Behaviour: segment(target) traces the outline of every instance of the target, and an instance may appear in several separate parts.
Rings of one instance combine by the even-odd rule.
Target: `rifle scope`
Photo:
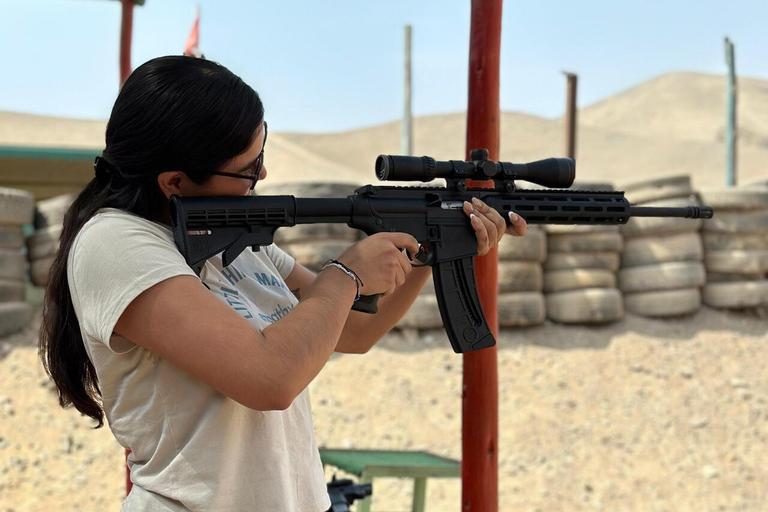
[[[452,160],[448,161],[437,161],[430,157],[423,157],[380,155],[376,161],[376,175],[380,181],[418,181],[427,182],[437,178],[483,180],[493,179],[498,180],[514,180],[519,179],[550,188],[569,188],[575,179],[575,162],[568,158],[552,158],[521,164],[506,162],[496,162],[487,160],[487,150],[472,150],[471,161]]]

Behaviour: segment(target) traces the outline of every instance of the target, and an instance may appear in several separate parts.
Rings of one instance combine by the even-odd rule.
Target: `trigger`
[[[416,259],[421,262],[424,263],[427,261],[428,255],[427,251],[425,250],[423,246],[420,246],[419,252],[415,255],[414,255],[413,259]]]
[[[421,262],[421,265],[413,265],[414,268],[418,267],[429,266],[431,257],[429,251],[425,249],[424,245],[421,245],[418,252],[410,259],[416,260]]]

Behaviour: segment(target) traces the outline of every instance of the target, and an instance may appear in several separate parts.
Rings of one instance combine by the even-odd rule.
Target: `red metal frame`
[[[132,24],[133,16],[134,0],[121,0],[122,13],[121,20],[120,51],[119,59],[120,81],[121,88],[132,70],[131,61]],[[131,450],[125,450],[126,466],[126,496],[130,493],[132,486],[130,475],[130,471],[127,465],[127,459]]]
[[[134,0],[121,0],[122,7],[121,28],[119,65],[120,71],[120,85],[121,87],[132,71],[131,64],[132,19],[133,21],[133,16]]]
[[[498,512],[498,394],[497,349],[493,347],[464,355],[462,438],[462,512]],[[500,143],[500,102],[499,97],[502,0],[473,0],[471,7],[471,22],[469,68],[469,90],[466,147],[468,160],[470,150],[482,148],[489,150],[489,159],[498,160]],[[495,246],[486,256],[475,258],[475,270],[480,300],[487,320],[494,336],[498,338],[497,294],[498,254]],[[470,181],[469,185],[475,187],[493,187],[486,182]]]

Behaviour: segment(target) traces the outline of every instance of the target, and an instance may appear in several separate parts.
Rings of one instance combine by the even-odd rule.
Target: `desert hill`
[[[612,181],[616,184],[672,174],[690,174],[696,187],[723,186],[725,179],[725,77],[696,73],[671,73],[657,77],[581,109],[578,114],[577,179],[581,181]],[[400,122],[393,122],[336,133],[271,133],[266,162],[271,180],[287,182],[323,179],[361,183],[375,182],[374,163],[378,154],[400,154]],[[0,111],[0,145],[23,146],[49,146],[101,150],[106,121],[75,120]],[[739,82],[739,124],[738,181],[748,181],[768,176],[768,80],[742,78]],[[563,155],[563,118],[551,119],[513,112],[502,112],[500,159],[519,162]],[[414,154],[432,156],[439,159],[460,159],[464,157],[466,113],[448,113],[414,118]]]
[[[705,141],[652,133],[633,134],[580,123],[578,136],[577,161],[577,180],[611,181],[617,184],[673,174],[690,174],[696,187],[712,187],[724,185],[725,177],[725,143],[719,140]],[[379,154],[399,154],[400,122],[394,122],[383,125],[346,132],[327,134],[283,133],[284,137],[309,151],[335,161],[343,161],[346,166],[360,169],[366,182],[374,181],[374,161]],[[555,156],[563,156],[563,119],[550,120],[517,113],[503,112],[501,119],[501,141],[500,158],[507,161],[524,162]],[[462,159],[465,141],[466,115],[462,113],[419,117],[414,120],[414,154],[431,156],[440,159]],[[738,157],[739,181],[750,181],[766,175],[765,162],[768,162],[768,146],[760,147],[740,140]]]
[[[726,104],[726,80],[723,76],[694,73],[671,73],[660,76],[579,110],[579,120],[582,126],[596,127],[609,131],[636,135],[693,140],[703,142],[720,142],[724,139]],[[768,81],[749,78],[739,78],[737,86],[739,135],[745,145],[768,148]]]
[[[577,179],[624,182],[673,174],[690,174],[696,187],[723,186],[725,178],[725,77],[693,73],[672,73],[660,76],[581,109],[578,115]],[[361,170],[368,181],[374,180],[373,169],[376,156],[381,153],[400,154],[400,122],[395,122],[344,132],[319,134],[283,133],[285,137],[306,149],[333,161],[342,161],[348,166]],[[739,181],[748,181],[768,175],[765,165],[768,160],[768,81],[745,78],[739,81],[738,118],[739,122],[738,173]],[[564,123],[562,118],[550,119],[513,112],[502,112],[500,159],[520,162],[563,155]],[[441,114],[414,118],[414,154],[432,156],[439,159],[463,159],[466,128],[466,113]]]

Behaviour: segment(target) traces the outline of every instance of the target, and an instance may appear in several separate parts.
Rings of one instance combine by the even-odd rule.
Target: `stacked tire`
[[[278,229],[275,234],[275,243],[292,256],[301,264],[312,270],[317,271],[329,260],[338,258],[345,250],[365,236],[361,231],[351,229],[345,224],[335,224],[319,223],[317,224],[302,224],[291,227]],[[339,198],[353,194],[359,185],[344,183],[327,183],[284,183],[260,185],[257,189],[258,195],[291,195],[301,198]]]
[[[547,225],[548,253],[544,267],[543,289],[546,296],[546,313],[548,318],[555,322],[567,324],[600,324],[621,320],[624,315],[622,295],[616,287],[616,273],[619,267],[623,239],[618,226],[564,225]],[[583,183],[572,185],[572,190],[609,191],[614,188],[609,183]]]
[[[768,306],[768,204],[768,188],[762,189],[723,189],[701,191],[702,201],[715,209],[714,218],[704,222],[703,235],[707,281],[703,295],[704,303],[711,307],[725,309],[761,308]]]
[[[523,238],[504,236],[498,246],[498,318],[500,327],[524,327],[542,324],[546,318],[546,301],[543,293],[544,285],[543,264],[547,257],[547,234],[541,227],[531,225]]]
[[[701,308],[701,288],[707,282],[703,262],[704,253],[700,231],[702,219],[650,217],[635,217],[622,227],[625,243],[619,275],[619,286],[624,294],[624,304],[628,311],[645,317],[672,317],[693,314]],[[661,207],[695,206],[701,204],[694,193],[689,176],[680,175],[631,184],[624,186],[627,199],[634,205]]]
[[[66,194],[47,199],[37,203],[34,216],[35,232],[27,241],[27,245],[30,268],[30,279],[35,286],[43,287],[47,285],[51,266],[59,248],[59,242],[63,225],[64,216],[75,198],[74,194]]]
[[[34,201],[32,195],[25,191],[8,188],[0,188],[0,338],[23,330],[31,321],[32,309],[30,305],[26,303],[26,259],[24,253],[24,236],[23,227],[33,222]]]

